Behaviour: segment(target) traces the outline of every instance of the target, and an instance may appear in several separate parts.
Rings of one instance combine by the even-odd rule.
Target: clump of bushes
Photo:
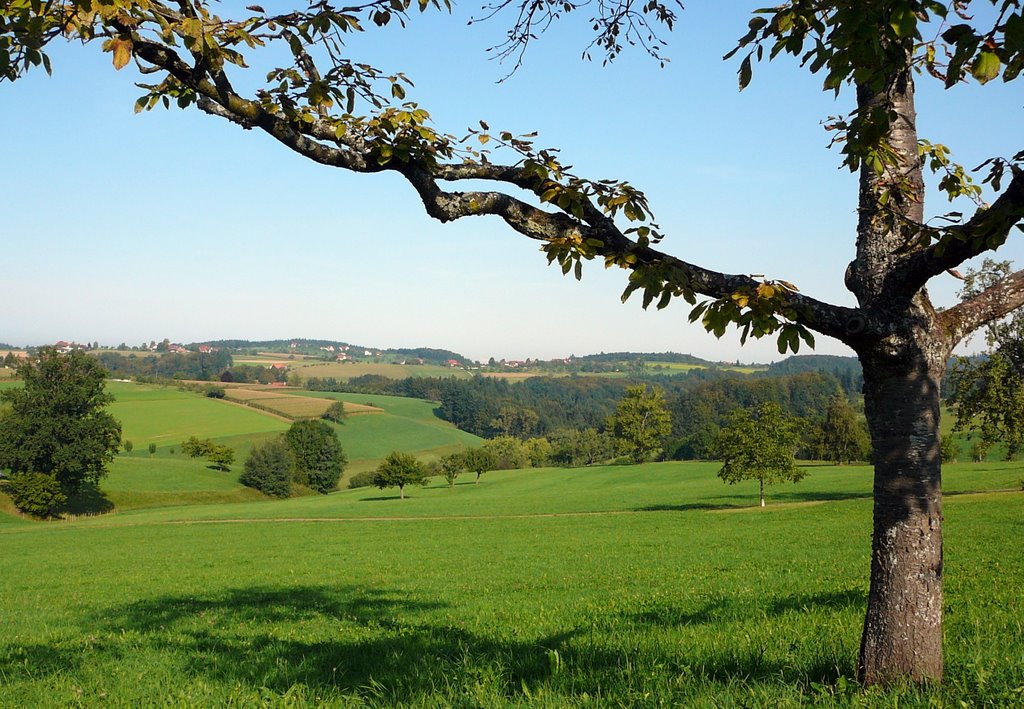
[[[349,489],[353,489],[372,486],[376,475],[376,470],[367,470],[353,475],[349,480],[348,485]]]
[[[336,488],[347,460],[333,427],[323,421],[309,419],[295,422],[285,434],[253,449],[245,463],[245,470],[240,478],[242,484],[260,490],[266,494],[278,497],[289,497],[293,492],[293,485],[299,485],[324,495]]]
[[[24,513],[37,517],[44,518],[55,516],[57,511],[68,501],[59,483],[53,476],[41,473],[31,472],[17,473],[9,479],[7,490],[15,506]]]
[[[262,444],[254,446],[244,465],[244,470],[239,480],[242,484],[259,490],[267,495],[282,498],[290,496],[295,460],[290,447],[283,438],[279,437]]]

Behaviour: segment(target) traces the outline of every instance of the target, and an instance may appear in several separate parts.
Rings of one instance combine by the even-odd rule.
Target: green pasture
[[[262,434],[282,432],[288,428],[288,422],[242,406],[169,387],[121,382],[108,382],[107,389],[116,398],[108,411],[122,423],[122,439],[133,441],[135,457],[144,456],[149,443],[157,443],[159,455],[166,454],[170,448],[179,448],[182,441],[191,436],[216,440],[244,438],[251,434]]]
[[[481,438],[460,430],[451,424],[436,417],[433,412],[436,404],[422,400],[399,397],[343,393],[311,392],[292,390],[291,394],[322,398],[373,406],[382,409],[383,413],[348,416],[342,424],[333,424],[350,463],[345,474],[345,480],[354,473],[374,468],[388,453],[397,450],[413,453],[425,460],[434,460],[445,454],[480,444]]]
[[[756,509],[756,490],[718,482],[711,464],[678,463],[571,470],[508,471],[485,474],[479,486],[461,478],[453,490],[434,482],[401,502],[393,491],[359,490],[294,500],[142,510],[62,523],[0,522],[0,552],[6,565],[0,580],[0,704],[12,706],[519,707],[902,707],[1019,706],[1024,693],[1024,557],[1018,549],[1024,506],[1022,492],[951,493],[1019,486],[1019,465],[951,465],[946,472],[946,681],[941,687],[859,690],[853,680],[867,585],[871,522],[870,481],[865,468],[818,466],[801,484],[773,488],[768,509]]]

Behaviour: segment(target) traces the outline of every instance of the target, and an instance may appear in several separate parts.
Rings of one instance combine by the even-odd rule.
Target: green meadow
[[[866,591],[870,536],[870,478],[865,468],[815,466],[803,483],[772,488],[768,509],[757,509],[754,485],[729,487],[717,480],[713,464],[671,463],[487,473],[478,485],[461,477],[454,489],[433,481],[401,502],[394,491],[361,489],[299,499],[136,509],[65,523],[26,522],[0,513],[0,553],[6,564],[0,582],[0,704],[7,706],[537,707],[1014,706],[1024,697],[1024,559],[1018,550],[1024,510],[1020,467],[1009,464],[951,465],[946,473],[946,682],[940,687],[859,690],[853,680]]]
[[[140,491],[128,478],[163,480],[202,473],[205,462],[184,458],[180,452],[180,442],[191,436],[209,438],[236,449],[236,469],[240,467],[253,444],[284,432],[291,422],[238,403],[209,398],[171,387],[110,382],[107,389],[116,397],[109,410],[122,424],[123,439],[132,441],[134,449],[131,454],[122,453],[114,462],[105,488],[116,494]],[[289,395],[338,400],[376,406],[382,413],[352,415],[341,425],[333,424],[349,460],[345,479],[357,472],[374,468],[388,453],[398,449],[414,453],[426,460],[435,459],[447,453],[481,443],[479,438],[458,429],[434,415],[432,402],[395,397],[306,392],[288,389]],[[238,491],[237,475],[208,471],[207,479],[232,481],[229,487]],[[154,457],[147,454],[150,442],[158,445]],[[215,485],[203,490],[220,491],[226,487]]]

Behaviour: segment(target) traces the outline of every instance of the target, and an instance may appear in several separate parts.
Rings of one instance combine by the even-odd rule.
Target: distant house
[[[449,367],[460,367],[461,363],[457,360],[453,359],[448,359],[445,364]]]
[[[278,371],[282,371],[286,369],[286,365],[281,363],[273,363],[270,368],[273,370]]]
[[[336,355],[336,361],[340,361],[339,362],[348,360],[348,355],[344,353],[339,353],[341,354]]]
[[[209,354],[217,351],[217,348],[207,345],[200,345],[197,350],[201,353]]]
[[[179,344],[170,344],[168,347],[168,352],[172,353],[181,354],[185,354],[189,353],[189,350]]]

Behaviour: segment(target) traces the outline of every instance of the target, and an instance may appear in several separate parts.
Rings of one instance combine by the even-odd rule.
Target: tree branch
[[[415,154],[381,163],[377,152],[382,144],[351,131],[338,138],[336,124],[316,116],[307,121],[291,120],[266,110],[259,102],[241,97],[226,82],[213,80],[208,69],[203,77],[177,55],[172,48],[134,36],[134,52],[141,60],[163,69],[198,94],[198,108],[247,128],[259,128],[293,151],[318,163],[361,173],[397,171],[414,187],[430,217],[446,222],[470,216],[494,215],[503,219],[513,230],[529,238],[546,242],[565,240],[577,244],[585,242],[593,247],[587,258],[597,256],[610,257],[634,270],[647,268],[657,272],[669,289],[698,293],[718,300],[739,293],[754,294],[763,283],[745,275],[726,274],[705,269],[655,249],[644,240],[634,240],[618,228],[612,218],[586,197],[578,199],[576,217],[564,211],[547,211],[501,191],[448,192],[441,189],[437,181],[485,180],[508,184],[537,195],[540,188],[536,175],[521,166],[504,166],[469,161],[459,164],[442,164]],[[799,324],[850,344],[868,332],[868,324],[860,311],[828,304],[794,292],[785,298],[786,314]]]
[[[938,242],[925,249],[909,254],[901,265],[893,271],[887,285],[892,285],[896,295],[908,296],[918,291],[933,277],[987,251],[996,249],[1004,243],[1013,227],[1024,220],[1024,169],[1012,168],[1014,172],[1010,183],[990,207],[980,210],[966,223],[946,230],[946,235]]]
[[[1024,269],[1007,276],[975,296],[940,314],[940,321],[945,330],[949,333],[954,343],[958,342],[979,328],[1010,313],[1024,304]]]

